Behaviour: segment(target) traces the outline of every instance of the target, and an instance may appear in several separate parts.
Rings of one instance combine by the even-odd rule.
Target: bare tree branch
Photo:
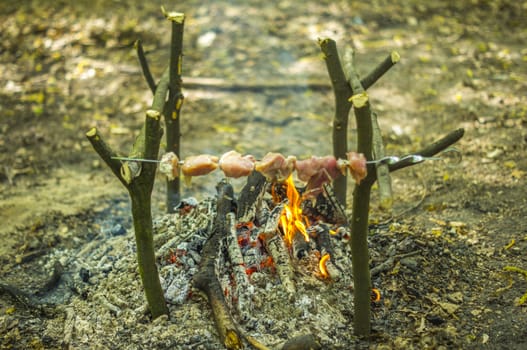
[[[136,49],[140,64],[146,81],[152,93],[155,93],[156,89],[156,85],[154,79],[152,75],[145,55],[141,40],[138,39],[134,44],[134,46]]]

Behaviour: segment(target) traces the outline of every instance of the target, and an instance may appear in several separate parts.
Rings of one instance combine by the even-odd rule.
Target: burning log
[[[217,207],[217,215],[211,235],[205,244],[202,254],[202,259],[199,270],[194,277],[194,286],[204,293],[207,297],[212,310],[216,326],[221,340],[227,349],[241,349],[243,346],[240,333],[230,314],[224,298],[223,291],[215,273],[215,261],[218,253],[221,236],[227,229],[227,215],[233,211],[233,189],[231,185],[224,181],[217,185],[218,194]]]
[[[248,345],[258,349],[268,349],[249,334],[253,331],[263,335],[268,331],[274,332],[264,320],[268,317],[272,318],[275,311],[263,302],[269,300],[275,305],[282,305],[292,312],[304,312],[309,316],[313,311],[305,308],[312,302],[303,294],[307,285],[304,279],[296,281],[297,276],[303,276],[313,283],[336,283],[340,286],[348,286],[351,279],[349,259],[342,261],[342,249],[348,248],[345,235],[349,235],[345,219],[334,221],[336,217],[343,214],[329,198],[331,191],[330,185],[325,185],[323,194],[318,196],[317,203],[303,198],[295,186],[291,176],[282,184],[272,183],[270,194],[266,190],[269,186],[266,177],[257,171],[253,171],[235,204],[233,189],[224,179],[218,186],[218,196],[215,216],[210,235],[203,248],[199,270],[194,276],[194,286],[206,295],[212,310],[216,326],[221,340],[228,349],[237,349]],[[323,340],[317,336],[304,332],[288,339],[275,334],[265,337],[274,349],[320,349],[318,342]],[[309,210],[303,211],[308,202],[312,206]]]
[[[289,295],[290,299],[294,301],[294,296],[296,292],[296,288],[293,279],[293,269],[290,261],[288,252],[286,247],[282,239],[277,235],[265,240],[265,245],[270,254],[273,258],[277,272],[284,288]]]
[[[252,309],[250,300],[248,300],[248,295],[254,294],[250,291],[254,289],[250,282],[246,271],[246,267],[240,246],[238,242],[238,238],[236,226],[235,213],[228,213],[226,219],[227,223],[227,238],[226,236],[228,254],[232,265],[235,283],[235,289],[233,292],[237,301],[236,307],[242,321],[246,322],[251,318],[250,313]]]
[[[330,259],[334,254],[334,252],[330,237],[330,228],[327,224],[319,223],[314,229],[315,232],[316,230],[315,241],[318,249],[322,257],[321,260],[320,269],[323,277],[329,277],[333,280],[339,280],[341,274],[337,268]]]
[[[296,288],[293,279],[293,267],[292,267],[288,251],[283,240],[278,233],[278,227],[281,217],[284,203],[276,206],[271,212],[262,235],[265,247],[271,256],[275,265],[275,267],[281,282],[289,296],[292,301],[296,292]]]

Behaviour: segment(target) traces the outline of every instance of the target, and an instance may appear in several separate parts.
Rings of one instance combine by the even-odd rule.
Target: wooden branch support
[[[358,92],[364,91],[370,87],[392,67],[400,60],[399,54],[394,51],[388,56],[364,79],[360,79],[355,69],[354,56],[354,52],[350,47],[345,53],[344,63],[346,75],[350,83],[351,88],[354,96]],[[377,164],[375,168],[379,188],[380,200],[380,207],[385,210],[390,211],[392,206],[392,195],[391,180],[387,164]],[[384,146],[381,133],[376,114],[372,112],[371,115],[372,141],[372,145],[373,159],[379,159],[384,157]]]
[[[352,93],[341,65],[337,49],[336,42],[331,39],[327,38],[319,40],[319,45],[323,54],[326,65],[332,84],[335,97],[335,112],[333,120],[333,130],[332,134],[333,150],[333,155],[338,159],[346,159],[346,152],[348,152],[347,138],[348,122],[348,116],[351,109],[351,104],[348,100]],[[346,177],[340,176],[333,183],[337,199],[344,205],[346,205],[347,188]]]
[[[151,91],[151,92],[155,94],[156,89],[156,85],[153,77],[150,70],[142,44],[141,40],[138,39],[134,44],[137,54],[142,70],[143,74],[148,85]]]
[[[392,51],[377,67],[365,77],[361,79],[361,83],[362,87],[366,90],[370,87],[388,71],[392,67],[398,62],[400,61],[400,56],[397,51]]]
[[[430,157],[435,155],[446,149],[458,141],[463,137],[464,133],[464,129],[460,128],[460,129],[455,130],[438,140],[422,149],[412,153],[414,155],[420,155],[424,157]],[[411,161],[407,160],[402,160],[389,166],[390,172],[398,170],[410,166],[415,165],[415,163]]]
[[[173,152],[180,158],[180,139],[181,133],[180,129],[181,109],[183,104],[184,98],[182,91],[182,81],[183,37],[185,14],[177,12],[167,12],[162,8],[163,13],[167,19],[172,22],[172,28],[169,71],[169,96],[163,112],[167,132],[166,135],[166,152]],[[167,179],[167,190],[166,199],[167,211],[170,213],[174,212],[175,208],[179,203],[180,199],[180,178],[176,177],[172,179]]]
[[[355,89],[366,90],[385,74],[390,68],[400,60],[399,54],[394,51],[387,57],[371,72],[362,80],[356,80],[360,84],[351,85],[351,75],[357,75],[353,67],[353,58],[347,54],[353,50],[347,50],[345,60],[345,71],[341,64],[335,40],[326,38],[319,40],[319,45],[323,54],[326,65],[332,84],[333,89],[335,96],[335,115],[333,121],[333,155],[338,159],[345,159],[345,155],[348,150],[347,141],[348,117],[352,106],[349,100],[349,97],[358,93]],[[347,190],[346,177],[338,177],[334,182],[335,194],[340,203],[346,205]]]
[[[139,271],[150,311],[154,319],[168,312],[157,269],[153,241],[153,231],[151,207],[151,195],[155,177],[156,163],[143,163],[132,161],[121,161],[113,158],[119,156],[106,144],[95,127],[86,132],[86,136],[95,150],[129,192],[131,203]],[[146,111],[145,122],[133,146],[128,158],[157,159],[162,131],[160,124],[160,117],[165,103],[168,86],[168,71],[166,71],[158,83],[150,110]]]
[[[391,212],[393,200],[391,180],[389,168],[387,164],[378,163],[376,166],[376,173],[379,190],[379,194],[380,208],[386,211]],[[372,132],[373,154],[374,159],[382,159],[385,155],[383,140],[376,113],[372,112]]]
[[[371,279],[369,269],[369,252],[367,240],[369,208],[371,188],[376,179],[375,167],[369,164],[366,178],[355,186],[353,198],[353,211],[351,225],[352,237],[350,241],[352,250],[352,264],[354,284],[354,333],[359,336],[369,336],[371,328],[370,309]],[[354,93],[350,100],[353,104],[357,128],[357,150],[365,156],[367,160],[372,160],[372,122],[369,98],[361,83],[353,61],[351,61],[349,67],[349,74],[350,84]]]

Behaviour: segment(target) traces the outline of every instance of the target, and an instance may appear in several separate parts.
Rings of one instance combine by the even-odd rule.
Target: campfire
[[[254,335],[273,348],[319,348],[317,341],[332,348],[346,344],[330,338],[342,339],[341,331],[350,329],[350,309],[351,263],[347,257],[353,256],[355,281],[353,327],[356,336],[369,336],[371,330],[369,250],[367,241],[369,205],[372,185],[378,181],[383,204],[391,206],[390,172],[430,159],[460,138],[464,131],[460,129],[411,155],[400,157],[384,156],[384,147],[376,116],[372,111],[367,90],[401,58],[395,50],[362,79],[356,70],[353,50],[347,51],[345,69],[341,64],[335,41],[329,38],[318,39],[335,93],[335,115],[333,121],[333,155],[300,160],[270,152],[261,159],[232,150],[220,156],[205,154],[180,159],[181,109],[183,102],[181,69],[184,13],[163,10],[163,15],[172,22],[170,62],[158,84],[154,82],[144,51],[139,40],[135,45],[146,80],[155,97],[145,116],[145,123],[128,157],[121,157],[106,144],[95,127],[85,133],[93,147],[130,194],[140,275],[151,316],[156,319],[170,315],[166,301],[176,304],[185,303],[192,291],[191,285],[205,294],[212,311],[219,338],[228,349],[238,349],[248,342],[258,349],[268,348],[255,341]],[[167,207],[170,213],[179,202],[178,212],[169,219],[176,232],[161,234],[164,225],[158,223],[156,236],[152,233],[151,198],[156,168],[152,163],[159,163],[159,171],[167,176]],[[180,175],[189,185],[193,176],[203,176],[219,169],[226,177],[218,185],[216,198],[197,203],[191,200],[180,202]],[[357,185],[353,202],[353,255],[345,241],[350,237],[346,216],[330,187],[334,182],[339,200],[345,205],[347,182],[341,177],[349,173]],[[347,152],[348,116],[353,106],[357,129],[357,152]],[[345,302],[326,302],[319,296],[328,288],[337,288]],[[236,196],[227,178],[249,177],[245,188]],[[157,161],[163,131],[162,119],[166,128],[166,153]],[[291,176],[292,172],[306,187],[297,188]],[[162,245],[155,257],[153,237]],[[156,257],[161,263],[160,277]]]
[[[324,316],[324,307],[318,307],[316,301],[323,289],[337,287],[350,294],[351,281],[348,239],[349,233],[342,210],[335,199],[330,186],[325,184],[316,198],[306,195],[306,188],[297,188],[291,174],[282,182],[271,182],[258,172],[253,172],[236,200],[237,211],[233,211],[231,205],[234,196],[229,195],[227,210],[222,202],[221,191],[217,200],[208,199],[200,203],[194,200],[183,201],[173,219],[187,240],[173,238],[165,242],[157,253],[162,266],[160,273],[164,280],[167,301],[176,304],[183,304],[191,294],[189,281],[194,280],[194,286],[206,293],[214,310],[214,299],[224,303],[224,310],[219,312],[220,323],[233,321],[239,334],[249,335],[243,339],[256,339],[268,345],[290,342],[298,342],[304,346],[316,345],[311,325]],[[300,313],[306,320],[306,326],[291,328],[291,334],[276,333],[277,328],[290,327],[283,323],[289,319],[288,312],[296,315]],[[329,337],[341,327],[348,327],[350,321],[341,314],[349,305],[330,306],[341,310],[326,310],[331,314],[340,314],[334,330],[325,330],[322,338]],[[232,189],[228,183],[222,182],[218,186]],[[158,223],[158,231],[163,231],[163,223]],[[226,321],[220,321],[223,316],[231,319]],[[209,252],[219,252],[209,257]],[[211,282],[217,282],[217,289]],[[317,338],[322,337],[317,330]]]

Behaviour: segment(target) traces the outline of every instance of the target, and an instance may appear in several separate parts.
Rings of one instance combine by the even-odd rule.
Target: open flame
[[[296,233],[302,234],[306,242],[309,242],[309,236],[306,228],[309,224],[306,218],[302,216],[301,204],[302,200],[294,184],[292,175],[290,175],[285,182],[286,186],[286,194],[289,202],[285,205],[281,215],[280,222],[286,244],[291,248]]]
[[[322,277],[327,278],[329,277],[329,273],[327,270],[326,263],[329,259],[330,258],[330,254],[326,254],[322,256],[319,262],[319,269],[321,273]]]
[[[288,202],[285,204],[280,217],[279,225],[283,233],[283,239],[287,247],[291,249],[293,248],[293,243],[297,234],[301,234],[306,243],[310,241],[310,237],[307,231],[307,229],[310,225],[308,218],[302,214],[301,204],[303,199],[297,190],[294,183],[292,175],[290,175],[284,183]],[[329,262],[330,254],[326,253],[319,260],[319,264],[318,265],[321,277],[327,279],[332,277],[327,265]],[[276,202],[280,201],[280,197],[275,191],[273,186],[272,191],[273,198]],[[298,240],[295,244],[299,244]]]

